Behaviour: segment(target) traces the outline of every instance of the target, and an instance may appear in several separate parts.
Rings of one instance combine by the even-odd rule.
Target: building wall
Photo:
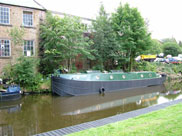
[[[23,45],[14,45],[10,36],[9,35],[10,30],[14,28],[14,27],[23,28],[24,28],[25,32],[23,39],[26,40],[33,40],[34,42],[34,48],[35,53],[34,57],[36,57],[38,52],[39,36],[39,26],[42,20],[43,21],[45,18],[45,11],[43,10],[33,9],[29,8],[6,5],[0,4],[0,6],[7,7],[10,9],[10,25],[6,25],[0,24],[0,39],[6,39],[11,40],[11,56],[9,57],[0,57],[0,75],[2,74],[2,70],[5,65],[12,63],[12,64],[16,63],[16,59],[21,56],[23,55]],[[23,27],[23,11],[29,11],[33,13],[33,26],[31,27]]]

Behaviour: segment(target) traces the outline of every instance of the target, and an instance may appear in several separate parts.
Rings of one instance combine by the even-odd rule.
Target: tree
[[[41,38],[40,42],[41,48],[40,47],[41,62],[40,69],[42,73],[47,74],[52,73],[54,70],[59,68],[61,64],[61,62],[66,61],[68,70],[71,70],[73,61],[78,54],[80,54],[83,56],[89,57],[91,58],[92,56],[88,50],[90,42],[88,38],[83,36],[83,34],[86,30],[85,26],[81,23],[79,18],[75,17],[70,17],[65,15],[65,17],[64,18],[60,18],[57,16],[53,16],[49,13],[47,13],[46,22],[40,26],[40,38]]]
[[[107,13],[105,12],[104,7],[102,4],[100,8],[99,16],[97,16],[96,20],[92,22],[93,39],[94,43],[93,47],[94,51],[93,53],[99,64],[99,65],[104,66],[104,69],[108,70],[111,68],[113,68],[115,58],[116,59],[118,59],[119,54],[118,53],[119,47],[116,41],[116,35],[112,28],[111,21],[111,19],[109,18]]]
[[[174,56],[178,56],[177,55],[182,53],[182,51],[178,44],[174,42],[168,42],[164,43],[163,47],[163,51],[165,56],[170,54],[170,55]]]
[[[144,54],[159,54],[163,52],[162,47],[163,46],[158,40],[154,39],[152,39],[151,44],[151,46],[147,49],[149,50],[144,51],[143,55]]]
[[[177,45],[177,43],[176,39],[172,37],[173,38],[168,38],[162,39],[162,43],[170,43],[168,42],[172,43],[176,43]]]
[[[24,28],[13,27],[12,29],[8,30],[9,35],[11,38],[13,45],[14,46],[22,46],[23,44],[24,39],[23,39],[25,32]],[[18,48],[14,47],[14,50],[12,51],[14,51],[18,54],[22,54],[22,50],[21,49],[23,48]],[[17,56],[12,56],[12,58],[10,62],[12,64],[14,63],[17,58]]]
[[[151,43],[151,38],[149,32],[147,31],[147,27],[144,20],[138,11],[137,8],[130,8],[128,4],[125,4],[123,7],[120,3],[120,5],[117,9],[117,12],[112,15],[112,24],[114,29],[117,33],[117,39],[119,43],[122,50],[120,50],[122,54],[122,62],[119,62],[125,66],[127,70],[132,71],[132,69],[134,62],[134,58],[139,55],[150,47]]]

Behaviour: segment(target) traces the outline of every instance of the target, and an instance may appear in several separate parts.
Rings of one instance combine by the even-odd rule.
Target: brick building
[[[40,22],[44,20],[45,18],[45,9],[36,2],[37,1],[31,0],[0,0],[0,74],[1,74],[3,67],[7,64],[11,63],[15,63],[15,61],[18,57],[23,55],[25,56],[32,57],[37,56],[38,51],[38,47],[39,41],[38,43],[39,35],[39,28]],[[14,45],[12,41],[12,37],[9,34],[10,30],[16,27],[19,28],[23,28],[25,33],[23,37],[24,43],[21,45]]]

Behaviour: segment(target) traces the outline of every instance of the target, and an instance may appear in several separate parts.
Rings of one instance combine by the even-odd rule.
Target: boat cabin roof
[[[60,74],[59,76],[62,78],[70,79],[71,80],[92,81],[112,81],[129,80],[138,80],[145,79],[156,78],[160,77],[160,75],[155,73],[156,72],[131,72],[127,73],[121,72],[117,72],[115,73],[96,73],[80,74],[82,73],[78,74]]]

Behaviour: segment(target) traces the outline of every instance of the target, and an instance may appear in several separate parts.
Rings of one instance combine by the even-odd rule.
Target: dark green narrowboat
[[[139,88],[144,87],[159,85],[163,84],[166,78],[166,75],[162,74],[158,74],[154,72],[131,72],[127,73],[123,72],[103,73],[95,73],[75,74],[61,74],[54,76],[52,76],[51,81],[52,88],[52,92],[57,94],[61,96],[72,96],[87,95],[91,94],[104,93],[117,91],[121,91],[125,89]]]

